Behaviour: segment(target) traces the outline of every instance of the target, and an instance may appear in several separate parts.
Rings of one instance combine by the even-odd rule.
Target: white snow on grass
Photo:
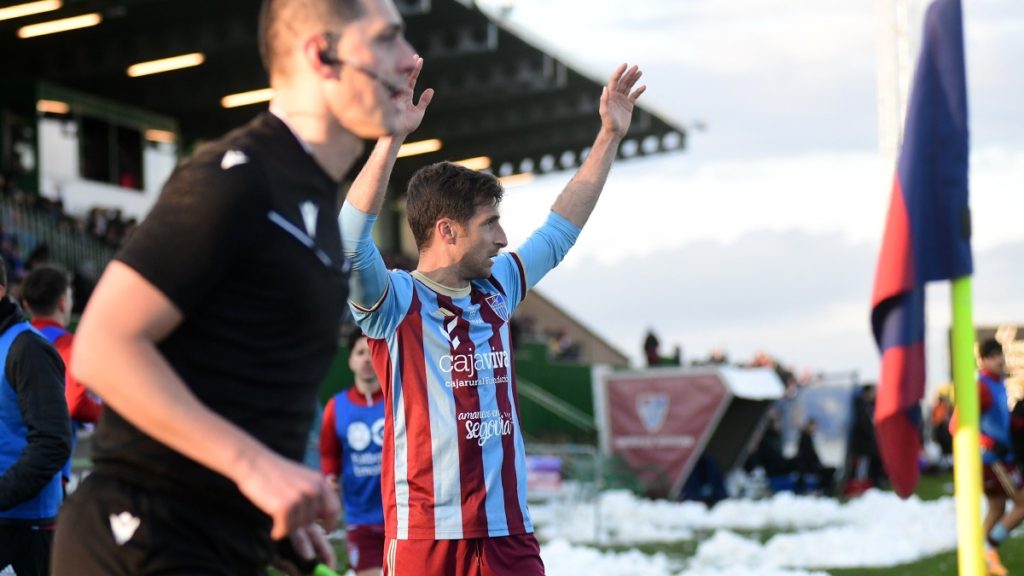
[[[539,537],[544,540],[541,551],[550,575],[583,574],[590,576],[629,574],[687,576],[769,576],[806,576],[823,574],[804,570],[845,567],[885,567],[914,561],[956,548],[955,511],[952,497],[925,502],[914,497],[903,501],[893,494],[873,490],[845,504],[832,499],[781,494],[762,500],[729,499],[709,511],[702,504],[645,500],[622,490],[603,493],[600,504],[601,526],[598,536],[600,544],[630,545],[694,540],[696,531],[713,533],[699,544],[695,555],[687,561],[662,554],[646,555],[638,551],[606,552],[590,547],[595,541],[595,505],[552,503],[530,506]],[[762,544],[759,540],[735,532],[779,531]]]

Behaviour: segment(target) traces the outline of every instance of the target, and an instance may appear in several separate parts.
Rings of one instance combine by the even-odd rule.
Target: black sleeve
[[[33,497],[41,491],[63,467],[71,454],[70,422],[64,392],[64,366],[57,352],[44,340],[36,334],[27,332],[18,336],[11,345],[5,367],[5,374],[17,396],[20,413],[27,430],[27,444],[17,461],[0,476],[0,510],[6,510]]]
[[[225,169],[221,167],[221,154],[206,153],[179,167],[165,186],[154,208],[116,258],[134,269],[171,300],[186,315],[230,270],[230,262],[247,244],[247,238],[258,218],[267,218],[267,203],[259,169],[251,162],[232,165]]]

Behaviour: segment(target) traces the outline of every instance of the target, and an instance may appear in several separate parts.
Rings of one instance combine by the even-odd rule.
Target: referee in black
[[[272,558],[272,539],[289,538],[299,555],[334,565],[334,555],[321,526],[333,526],[339,511],[338,497],[318,473],[300,464],[319,386],[333,357],[349,286],[338,223],[339,183],[362,152],[361,140],[408,131],[419,123],[433,92],[427,89],[415,106],[411,94],[421,63],[406,40],[400,15],[391,0],[264,0],[260,20],[260,47],[275,95],[267,113],[200,150],[172,174],[152,212],[102,276],[79,325],[71,370],[80,381],[104,398],[106,408],[93,442],[95,469],[72,496],[59,517],[53,557],[54,575],[261,575]]]

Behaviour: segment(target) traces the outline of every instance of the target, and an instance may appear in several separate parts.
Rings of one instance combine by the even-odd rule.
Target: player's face
[[[338,81],[328,83],[326,88],[332,112],[341,125],[349,131],[363,138],[371,139],[394,133],[398,120],[400,101],[407,97],[404,92],[408,78],[415,66],[415,53],[405,38],[402,20],[392,0],[362,0],[365,14],[342,29],[335,55],[344,62],[338,69]]]
[[[368,384],[377,384],[377,379],[374,370],[370,351],[366,337],[357,340],[349,356],[349,366],[355,376],[357,382]]]
[[[997,376],[1001,377],[1004,375],[1005,365],[1005,356],[1000,352],[999,354],[993,354],[981,360],[982,367],[987,371]]]
[[[460,260],[460,266],[464,280],[471,280],[487,278],[491,274],[492,260],[507,244],[507,238],[501,224],[497,205],[483,205],[478,206],[473,216],[461,229],[458,242],[461,243],[462,254]]]

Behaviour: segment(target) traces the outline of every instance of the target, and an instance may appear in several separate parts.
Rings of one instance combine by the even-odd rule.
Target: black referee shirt
[[[152,211],[116,258],[140,273],[183,312],[184,322],[157,347],[180,377],[202,402],[289,459],[302,460],[319,387],[336,352],[340,325],[348,296],[348,264],[344,261],[338,224],[339,186],[319,166],[283,121],[268,112],[199,151],[174,171]],[[97,469],[135,478],[148,484],[251,512],[257,511],[230,481],[145,435],[109,407],[104,413],[93,443]]]

